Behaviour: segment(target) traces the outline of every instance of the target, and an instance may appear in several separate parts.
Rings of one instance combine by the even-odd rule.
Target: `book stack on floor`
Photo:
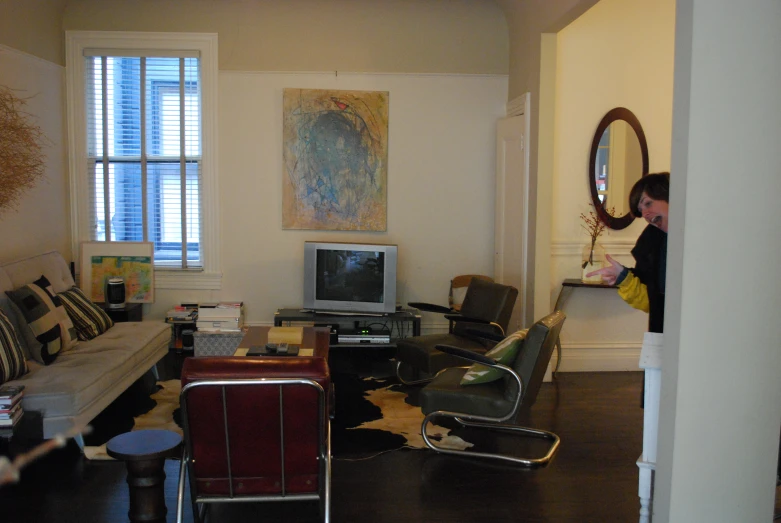
[[[198,315],[197,305],[193,304],[181,304],[167,311],[165,322],[171,324],[171,340],[168,348],[177,351],[192,350],[192,346],[187,346],[185,340],[189,339],[195,329],[195,325]]]
[[[201,332],[240,332],[243,326],[244,320],[243,302],[220,302],[218,303],[203,303],[199,304],[198,313],[196,324],[197,330]]]
[[[239,302],[221,302],[217,303],[199,303],[199,313],[196,324],[197,330],[194,334],[194,353],[196,357],[207,356],[228,356],[233,355],[244,335],[242,331],[244,320],[243,304]]]
[[[0,431],[5,432],[11,432],[23,414],[21,399],[24,393],[24,385],[4,385],[0,387]]]
[[[198,308],[182,305],[181,306],[177,306],[167,311],[166,316],[166,323],[195,323],[198,315]]]

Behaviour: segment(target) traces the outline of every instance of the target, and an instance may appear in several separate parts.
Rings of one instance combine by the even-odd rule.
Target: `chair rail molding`
[[[561,257],[570,256],[581,256],[583,245],[587,243],[588,239],[580,239],[576,240],[553,240],[551,247],[551,256]],[[609,240],[600,242],[607,252],[612,255],[631,255],[631,251],[637,241],[634,238],[627,240]]]

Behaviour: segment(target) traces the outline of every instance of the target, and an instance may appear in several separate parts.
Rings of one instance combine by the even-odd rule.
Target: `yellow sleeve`
[[[629,271],[626,277],[618,287],[618,295],[631,306],[645,312],[649,312],[649,300],[646,285],[641,282],[639,278]]]

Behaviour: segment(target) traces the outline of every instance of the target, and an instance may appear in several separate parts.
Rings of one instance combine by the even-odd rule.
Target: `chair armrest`
[[[432,312],[446,314],[451,314],[455,312],[454,310],[448,307],[439,305],[421,302],[409,302],[407,306],[414,308],[424,311],[428,312]]]
[[[481,354],[465,349],[449,345],[444,345],[440,344],[435,346],[436,349],[449,354],[474,362],[489,365],[496,365],[496,360]]]
[[[516,405],[513,410],[517,409],[522,397],[522,393],[524,389],[524,384],[522,379],[518,373],[512,368],[506,365],[499,363],[494,359],[487,356],[454,346],[439,344],[434,347],[441,351],[469,361],[482,364],[509,374],[514,379],[518,386],[519,393],[516,399]]]
[[[484,324],[488,324],[492,323],[483,319],[469,317],[458,314],[448,314],[444,317],[450,321],[459,322],[463,322]]]

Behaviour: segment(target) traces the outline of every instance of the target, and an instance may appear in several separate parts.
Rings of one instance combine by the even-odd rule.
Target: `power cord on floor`
[[[358,458],[332,458],[333,461],[345,461],[354,462],[368,460],[373,459],[384,454],[397,451],[402,449],[421,450],[426,450],[422,448],[414,447],[407,445],[406,445],[393,449],[389,449],[369,456]]]

